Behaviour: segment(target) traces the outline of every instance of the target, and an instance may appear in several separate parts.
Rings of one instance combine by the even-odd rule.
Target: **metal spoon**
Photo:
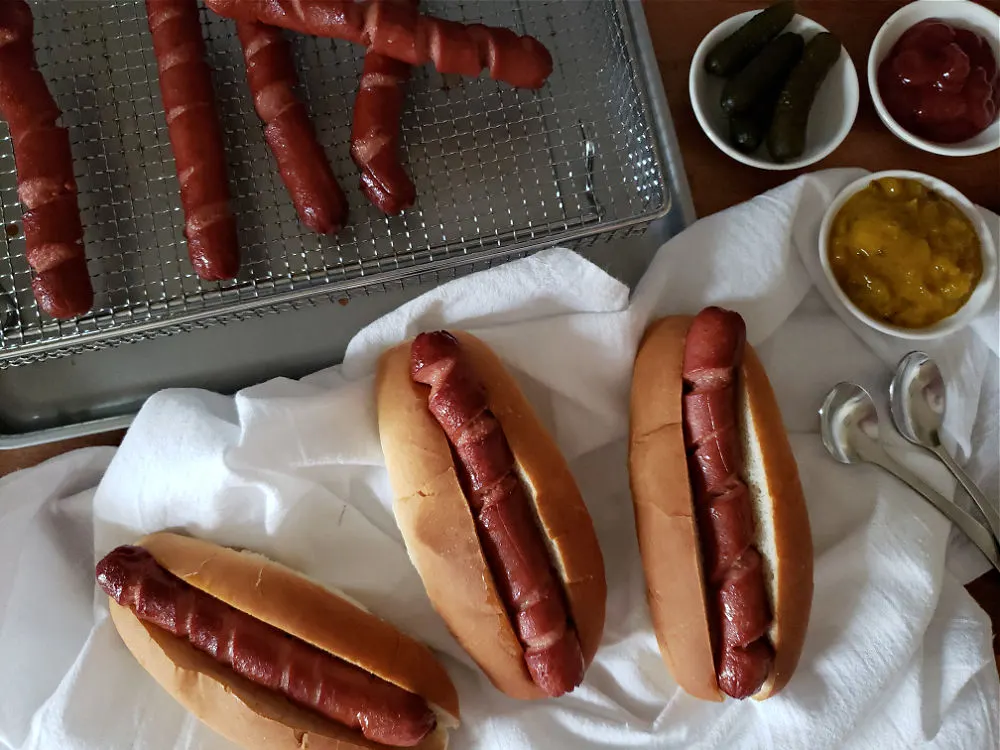
[[[1000,535],[1000,514],[990,503],[982,491],[941,444],[940,431],[946,406],[946,390],[940,370],[934,361],[924,352],[912,352],[901,359],[889,388],[891,416],[895,427],[906,440],[927,450],[937,456],[965,489],[982,512],[995,537]]]
[[[821,434],[824,445],[830,454],[841,463],[852,464],[866,462],[876,465],[895,476],[929,501],[933,506],[950,520],[977,546],[996,569],[1000,571],[1000,552],[997,541],[986,527],[965,511],[934,490],[907,468],[898,463],[887,454],[879,441],[879,419],[875,404],[865,389],[854,383],[839,383],[830,391],[819,411]]]

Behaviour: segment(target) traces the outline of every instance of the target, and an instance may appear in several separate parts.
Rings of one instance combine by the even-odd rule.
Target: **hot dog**
[[[93,290],[84,253],[83,232],[78,206],[78,196],[68,130],[57,125],[61,112],[37,66],[33,41],[34,21],[30,7],[25,0],[6,0],[0,4],[0,116],[8,123],[14,152],[19,198],[24,208],[23,220],[27,263],[36,272],[31,285],[39,308],[54,318],[66,319],[85,314],[93,305]]]
[[[162,532],[109,552],[96,566],[97,583],[108,596],[112,619],[128,648],[163,687],[212,728],[246,748],[283,747],[359,748],[398,747],[441,748],[446,745],[445,728],[457,725],[458,699],[446,673],[426,648],[365,611],[283,567],[251,553],[239,552],[187,537]]]
[[[277,163],[280,173],[302,223],[315,232],[322,234],[335,233],[343,227],[348,211],[347,201],[333,174],[325,152],[317,140],[305,106],[295,95],[296,75],[289,46],[280,29],[253,21],[239,21],[236,26],[244,55],[248,80],[257,113],[265,125],[264,135]]]
[[[422,335],[385,353],[379,363],[376,390],[380,436],[394,495],[394,511],[407,548],[433,604],[455,636],[496,687],[513,697],[527,699],[562,695],[579,685],[596,651],[603,631],[606,591],[603,561],[592,522],[565,461],[502,363],[485,344],[469,334],[438,332]]]
[[[694,317],[669,317],[656,322],[647,331],[635,360],[631,397],[629,465],[638,539],[647,579],[647,597],[662,656],[677,682],[690,694],[710,701],[724,697],[766,699],[784,688],[796,668],[805,637],[812,597],[812,549],[808,517],[795,462],[768,379],[752,348],[745,341],[745,324],[737,313],[710,306]]]
[[[745,467],[736,422],[736,379],[745,349],[745,324],[738,314],[716,308],[706,308],[693,320],[685,342],[682,376],[685,447],[689,456],[689,476],[694,492],[705,568],[709,573],[707,587],[714,596],[708,608],[717,628],[716,672],[721,692],[735,698],[748,698],[760,689],[770,670],[773,657],[767,633],[772,621],[760,555],[754,547],[754,523],[747,486],[740,477]]]
[[[231,211],[224,144],[211,81],[211,72],[205,60],[205,48],[196,0],[146,0],[147,17],[158,65],[160,89],[180,187],[180,195],[185,215],[185,231],[191,263],[200,279],[215,281],[235,278],[239,270],[239,250],[235,217]]]
[[[358,93],[355,100],[351,142],[351,156],[361,173],[360,183],[362,191],[370,201],[386,214],[395,215],[412,206],[416,198],[415,188],[399,158],[400,118],[405,97],[404,85],[410,76],[411,66],[370,50],[366,54]],[[395,0],[402,2],[417,6],[416,0]]]
[[[366,46],[372,51],[414,66],[432,62],[439,72],[477,77],[485,67],[492,78],[522,88],[540,88],[553,70],[552,56],[540,42],[530,36],[520,36],[507,29],[487,27],[479,24],[467,25],[422,15],[412,5],[384,0],[269,0],[265,2],[246,2],[242,0],[206,0],[206,5],[219,15],[240,20],[254,20],[306,34],[341,39]]]

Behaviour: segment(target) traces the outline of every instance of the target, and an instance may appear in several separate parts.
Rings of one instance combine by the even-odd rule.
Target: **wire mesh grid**
[[[487,79],[453,80],[424,67],[413,72],[402,123],[403,153],[419,194],[415,208],[398,217],[385,217],[363,199],[349,151],[352,104],[363,62],[363,51],[343,42],[291,35],[302,91],[319,138],[350,201],[351,223],[336,237],[318,237],[301,226],[270,156],[246,85],[242,54],[233,23],[203,10],[202,20],[225,137],[233,204],[238,220],[243,262],[238,280],[222,283],[200,282],[188,262],[175,169],[159,92],[155,60],[142,0],[34,0],[36,57],[70,130],[89,267],[96,294],[93,312],[74,321],[56,321],[41,315],[33,299],[21,232],[12,149],[6,126],[0,122],[0,204],[7,242],[0,252],[0,368],[280,309],[310,297],[367,293],[405,278],[508,257],[553,244],[643,225],[668,210],[666,178],[642,79],[633,58],[627,14],[621,0],[429,1],[424,11],[455,20],[503,26],[538,37],[552,52],[556,68],[546,87],[537,92],[517,90]]]

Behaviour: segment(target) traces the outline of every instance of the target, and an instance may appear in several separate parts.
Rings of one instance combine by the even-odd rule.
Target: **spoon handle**
[[[956,461],[948,451],[941,446],[937,446],[933,451],[946,466],[971,497],[984,516],[995,537],[1000,537],[1000,515],[992,506],[981,490]]]
[[[969,539],[986,557],[993,567],[1000,571],[1000,552],[997,541],[989,530],[968,513],[932,488],[910,470],[893,459],[878,444],[872,443],[867,446],[863,456],[865,460],[878,466],[895,476],[927,500],[965,534]]]

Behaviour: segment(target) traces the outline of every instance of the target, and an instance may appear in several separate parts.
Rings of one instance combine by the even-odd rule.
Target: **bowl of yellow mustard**
[[[872,174],[847,186],[833,201],[820,225],[820,262],[836,297],[856,318],[882,333],[909,339],[932,339],[965,327],[983,308],[992,294],[997,272],[997,254],[991,235],[981,214],[960,192],[937,178],[910,171],[891,171]]]

